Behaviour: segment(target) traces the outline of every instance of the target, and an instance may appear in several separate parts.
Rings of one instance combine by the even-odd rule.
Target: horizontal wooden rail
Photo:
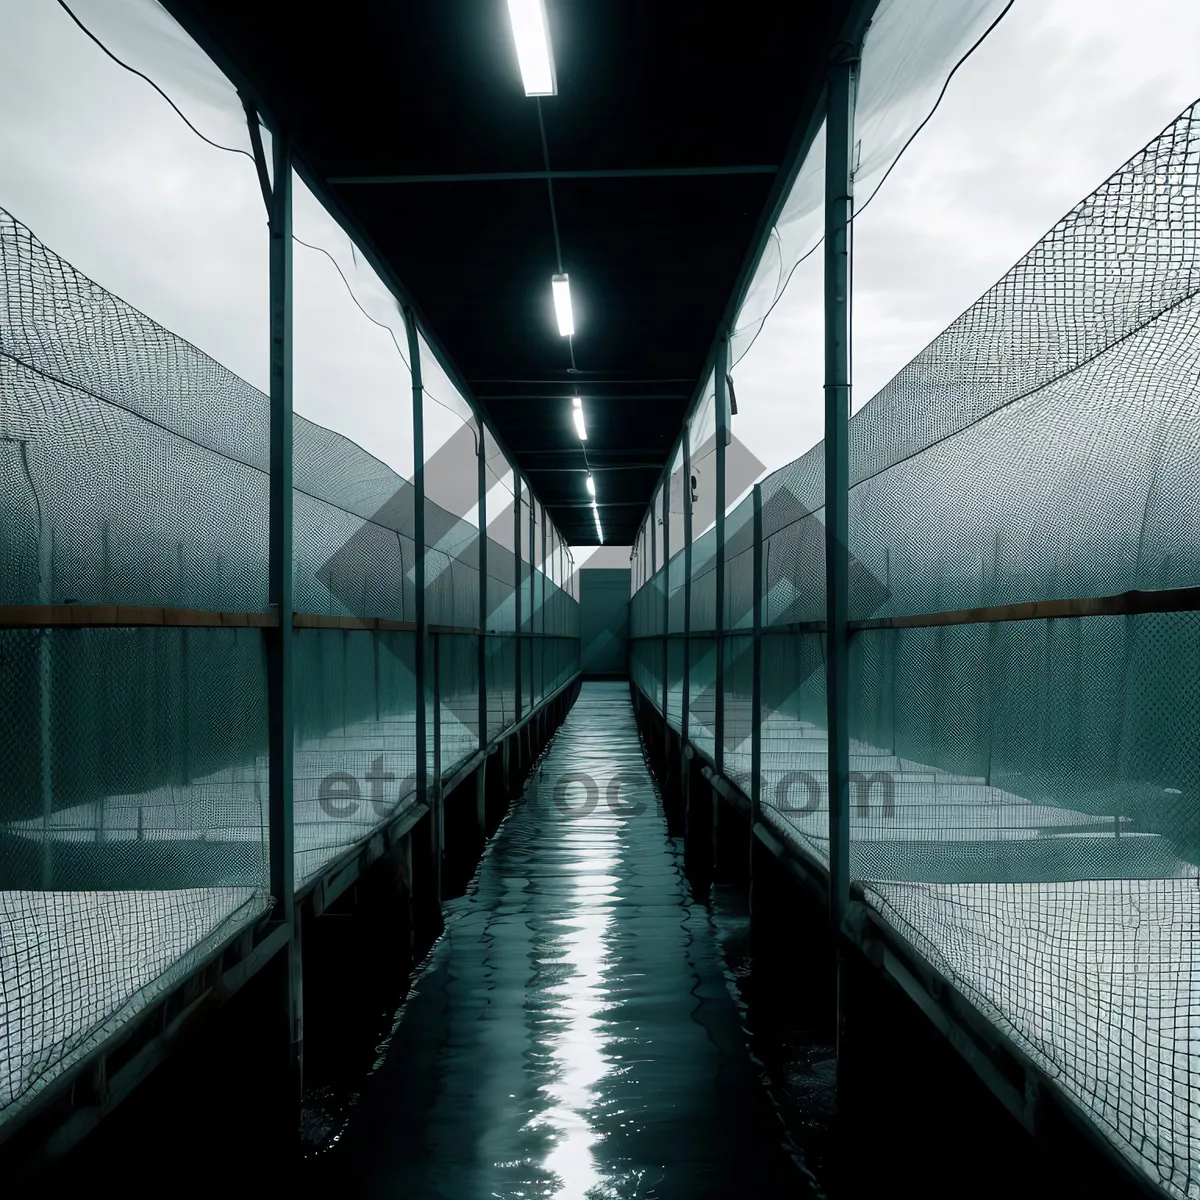
[[[1108,596],[1026,602],[932,613],[876,618],[849,622],[850,632],[880,629],[905,629],[1032,620],[1200,611],[1200,587],[1143,591],[1136,590]],[[719,633],[709,630],[632,635],[630,641],[658,641],[664,639],[688,638],[695,640],[751,636],[751,628],[734,628]],[[763,625],[763,635],[775,635],[824,633],[825,621],[814,621]]]
[[[1148,591],[1131,591],[1109,596],[1025,602],[920,615],[870,619],[849,623],[852,630],[918,628],[954,625],[1061,618],[1075,618],[1112,615],[1137,615],[1200,610],[1200,587]]]
[[[417,627],[414,622],[375,617],[338,616],[315,614],[293,613],[293,627],[297,629],[320,629],[362,631],[390,631],[415,632]]]
[[[277,614],[266,612],[225,612],[132,605],[54,604],[48,605],[0,605],[0,628],[127,627],[239,628],[244,627],[272,628],[278,625]]]
[[[0,605],[0,628],[16,629],[125,627],[216,628],[276,628],[279,621],[273,612],[216,611],[132,605],[51,604],[47,605]],[[295,613],[293,619],[295,629],[324,629],[358,631],[391,631],[416,632],[415,622],[387,618]],[[430,634],[499,637],[534,639],[578,639],[576,634],[529,631],[495,630],[432,624]]]

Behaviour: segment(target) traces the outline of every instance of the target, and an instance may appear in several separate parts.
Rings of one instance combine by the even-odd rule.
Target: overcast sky
[[[957,74],[936,112],[854,228],[854,408],[858,408],[1001,276],[1063,215],[1200,96],[1200,2],[1180,0],[1020,0]],[[739,409],[733,431],[771,469],[784,465],[821,439],[823,418],[821,301],[822,267],[820,250],[801,266],[751,351],[735,371]]]
[[[855,227],[855,407],[861,405],[987,288],[1059,218],[1200,95],[1200,2],[1185,0],[1021,0],[957,75],[943,104]],[[118,69],[72,25],[53,0],[8,0],[0,51],[0,203],[68,261],[261,388],[267,387],[266,224],[253,167],[245,158],[205,147],[143,82]],[[408,421],[397,417],[409,378],[388,335],[361,317],[329,262],[297,247],[297,411],[350,436],[406,476],[412,466]],[[822,417],[821,256],[819,252],[799,269],[753,348],[736,370],[739,407],[734,433],[772,470],[819,441]],[[186,93],[188,115],[218,140],[238,138],[237,115],[205,107],[203,90],[188,86],[190,66],[167,41],[144,35],[139,66]],[[77,0],[76,9],[89,24],[116,37],[122,18],[147,12],[147,0]],[[449,437],[457,423],[447,415],[429,431],[434,444]]]

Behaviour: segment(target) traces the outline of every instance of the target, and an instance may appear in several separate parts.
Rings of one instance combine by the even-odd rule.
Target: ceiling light
[[[554,306],[559,330],[561,336],[571,336],[574,332],[573,315],[568,276],[564,274],[552,276],[552,289]]]
[[[586,484],[589,495],[595,498],[596,492],[593,478],[589,473],[586,480]]]
[[[573,399],[573,410],[572,414],[575,428],[578,436],[581,441],[587,440],[587,436],[583,412],[580,399],[577,397]]]
[[[509,13],[524,90],[527,96],[547,96],[556,94],[556,82],[549,33],[543,0],[508,0]]]
[[[604,539],[597,505],[593,499],[592,506],[599,543],[603,544]]]

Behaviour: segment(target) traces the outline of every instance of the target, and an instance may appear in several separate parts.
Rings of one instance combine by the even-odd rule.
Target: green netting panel
[[[0,602],[15,603],[87,601],[262,610],[266,607],[266,467],[268,418],[266,397],[76,271],[0,209],[0,501],[7,516],[0,531]]]
[[[723,637],[721,648],[724,658],[721,702],[723,706],[724,728],[724,773],[739,785],[748,796],[752,790],[751,784],[753,657],[753,637],[737,635]]]
[[[265,659],[259,631],[244,629],[89,629],[0,631],[0,749],[8,765],[0,806],[0,1111],[29,1098],[127,1016],[194,966],[206,940],[261,912],[266,905],[267,863]]]
[[[478,637],[466,634],[438,634],[437,639],[437,678],[440,701],[440,761],[443,774],[452,770],[479,747],[479,682]]]
[[[1090,1112],[1123,1153],[1180,1198],[1196,1191],[1200,1114],[1200,992],[1194,966],[1200,873],[1200,726],[1200,615],[1188,611],[857,630],[851,637],[850,827],[852,872],[878,907]],[[851,620],[1200,585],[1200,473],[1194,448],[1200,444],[1200,277],[1197,231],[1200,119],[1191,108],[1073,212],[851,421]],[[823,446],[763,481],[761,816],[795,846],[828,861],[828,753],[826,733]],[[751,638],[734,637],[724,644],[726,770],[749,790]],[[753,615],[749,503],[727,520],[726,609],[729,628],[748,628]],[[708,639],[702,634],[689,644],[693,736],[702,737]],[[654,700],[663,671],[659,644],[643,641],[635,653],[635,679]],[[678,727],[681,641],[668,647],[668,722]],[[648,584],[633,598],[638,629],[650,628],[663,592]],[[673,602],[680,579],[668,570]]]
[[[651,662],[651,655],[657,651],[661,662],[661,652],[652,642],[636,640],[630,643],[629,663],[631,683],[653,700],[654,694],[654,678]]]
[[[1196,1031],[1200,1018],[1200,964],[1196,931],[1200,924],[1200,893],[1194,877],[1162,879],[1026,884],[878,883],[867,890],[866,898],[945,976],[1084,1109],[1125,1158],[1181,1200],[1194,1196],[1197,1171],[1196,1130],[1200,1125]]]
[[[685,584],[687,580],[686,572],[687,564],[685,551],[681,548],[673,556],[667,568],[664,581],[668,591],[668,633],[685,633]]]
[[[477,628],[479,624],[479,577],[478,560],[479,536],[476,528],[427,500],[426,505],[426,535],[428,542],[426,557],[426,615],[430,625],[443,625],[461,628]]]
[[[533,672],[533,645],[530,637],[519,638],[519,647],[521,667],[521,714],[527,714],[533,705],[533,697],[535,689],[535,684]]]
[[[716,670],[718,645],[716,637],[697,637],[686,642],[689,656],[689,736],[693,743],[711,758],[715,756],[716,717],[718,699]]]
[[[823,462],[822,447],[818,447],[796,463],[782,469],[763,481],[761,488],[763,542],[762,553],[763,626],[786,625],[825,620],[825,529],[823,519]]]
[[[487,637],[486,679],[488,707],[488,737],[495,737],[516,720],[515,680],[517,647],[513,637]]]
[[[1200,766],[1191,750],[1200,739],[1200,614],[1180,612],[860,633],[853,641],[854,720],[859,753],[879,755],[880,784],[852,815],[856,873],[865,878],[953,882],[1026,882],[1178,876],[1200,860]]]
[[[528,632],[533,628],[532,621],[533,611],[532,598],[531,545],[531,497],[527,486],[521,480],[520,487],[519,521],[516,533],[519,558],[520,620],[520,631]],[[528,673],[523,665],[523,685],[527,698],[528,694]]]
[[[484,431],[487,528],[487,568],[488,574],[486,627],[490,630],[510,630],[514,629],[516,567],[513,523],[514,485],[512,471],[490,432]]]
[[[33,889],[73,890],[221,886],[266,887],[265,667],[261,635],[254,629],[94,629],[0,630],[0,741],[8,768],[0,803],[0,890]]]
[[[828,860],[828,754],[827,750],[824,634],[816,633],[764,633],[761,654],[761,802],[763,817],[824,862]]]
[[[680,638],[673,638],[666,641],[667,653],[667,687],[666,718],[671,727],[677,730],[681,729],[682,711],[682,697],[684,657],[687,650],[687,642]]]
[[[340,852],[360,839],[415,795],[415,635],[411,633],[302,629],[294,633],[295,777],[294,806],[297,887],[302,885]]]
[[[715,629],[716,615],[716,531],[714,527],[694,540],[692,549],[691,571],[690,627],[694,631],[711,631]]]
[[[754,611],[753,542],[753,495],[749,495],[727,516],[725,525],[724,558],[724,626],[726,630],[750,629],[753,625]]]

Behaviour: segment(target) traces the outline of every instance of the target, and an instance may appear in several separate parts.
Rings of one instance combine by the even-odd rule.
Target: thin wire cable
[[[547,187],[552,226],[555,245],[558,274],[564,274],[563,269],[560,234],[558,224],[553,189],[553,181],[550,175],[550,165],[548,146],[540,100],[536,98],[537,113],[544,168],[547,175]],[[593,478],[584,440],[580,438],[580,447],[589,478]],[[577,370],[573,348],[573,335],[567,335],[572,371]],[[598,497],[592,496],[593,508],[598,516]]]
[[[210,139],[191,123],[181,110],[159,85],[146,75],[122,60],[116,55],[85,25],[64,0],[57,0],[59,5],[78,28],[109,58],[120,67],[141,79],[163,98],[172,109],[195,135],[212,147],[225,152],[241,154],[254,161],[252,153],[242,148],[225,146]]]
[[[411,375],[411,366],[402,349],[391,327],[371,316],[358,300],[346,276],[338,263],[331,253],[323,248],[306,242],[293,233],[293,240],[304,247],[322,254],[331,262],[341,279],[351,299],[362,314],[373,324],[388,332],[399,355]],[[462,421],[461,414],[451,406],[440,399],[423,385],[422,390],[424,395]],[[475,438],[476,452],[478,454],[478,435],[471,420],[465,423],[471,430]]]
[[[560,236],[553,187],[553,181],[550,174],[550,164],[547,139],[545,130],[540,98],[535,98],[543,160],[546,177],[550,213],[556,253],[557,274],[564,275]],[[572,371],[577,370],[573,348],[573,333],[567,336]]]
[[[75,24],[106,56],[123,69],[143,80],[163,99],[180,118],[190,131],[211,147],[225,152],[241,154],[257,165],[254,155],[244,149],[222,145],[205,136],[186,116],[178,106],[154,80],[122,60],[116,55],[81,21],[64,0],[56,0],[60,6]],[[411,372],[411,366],[390,327],[372,317],[358,300],[340,266],[331,254],[321,247],[309,244],[293,234],[293,240],[301,245],[325,255],[334,266],[354,303],[368,320],[388,332],[406,368]],[[436,404],[450,412],[461,420],[461,414],[427,389],[422,391]],[[478,436],[472,422],[465,422],[472,430],[478,453]]]
[[[858,219],[877,195],[907,150],[932,118],[946,95],[951,81],[958,70],[996,28],[1013,6],[1016,0],[1009,0],[1004,8],[966,52],[960,58],[948,74],[936,100],[929,112],[905,142],[867,199],[851,218],[851,224]],[[749,345],[738,358],[739,363],[753,347],[773,310],[785,293],[795,272],[825,241],[823,233],[816,243],[791,268],[776,296],[761,319],[757,330]]]

